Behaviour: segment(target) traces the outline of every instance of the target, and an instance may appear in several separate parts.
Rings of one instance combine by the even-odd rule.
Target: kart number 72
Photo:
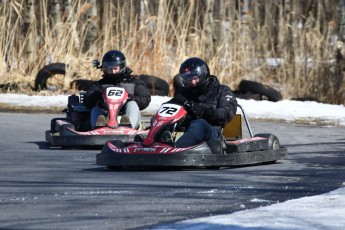
[[[161,106],[158,112],[159,115],[163,117],[170,117],[175,116],[177,112],[178,112],[181,107],[181,106],[173,104],[163,104],[165,105]]]

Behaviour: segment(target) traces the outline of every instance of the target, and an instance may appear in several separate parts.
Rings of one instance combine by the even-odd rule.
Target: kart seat
[[[83,112],[90,112],[90,110],[83,104],[84,96],[86,92],[82,91],[81,91],[79,96],[75,95],[72,95],[68,97],[68,107],[72,110],[70,111]]]
[[[223,129],[223,134],[225,141],[230,140],[235,140],[243,138],[242,123],[242,117],[243,117],[249,134],[251,138],[254,136],[252,131],[246,114],[244,110],[240,104],[237,104],[237,106],[241,111],[241,113],[240,114],[236,114],[234,118],[227,124],[225,126]]]
[[[224,126],[223,131],[223,135],[225,140],[234,140],[241,139],[242,137],[242,118],[241,114],[236,114],[231,121]]]

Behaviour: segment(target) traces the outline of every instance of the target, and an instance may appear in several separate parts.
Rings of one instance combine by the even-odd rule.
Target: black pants
[[[176,147],[182,148],[183,147],[187,147],[191,146],[196,145],[204,141],[207,141],[211,139],[216,139],[219,137],[219,133],[217,129],[209,124],[208,122],[203,119],[192,120],[189,126],[186,130],[184,134],[176,141]]]

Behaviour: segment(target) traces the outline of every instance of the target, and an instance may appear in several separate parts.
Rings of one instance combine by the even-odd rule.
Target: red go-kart
[[[250,165],[264,163],[272,163],[284,158],[287,153],[287,149],[281,146],[277,137],[274,134],[264,133],[253,135],[248,120],[242,107],[239,104],[242,114],[237,114],[230,123],[225,126],[221,140],[213,140],[188,147],[182,148],[175,147],[174,143],[181,134],[178,129],[179,123],[183,121],[187,114],[186,110],[182,106],[169,103],[162,105],[154,117],[151,121],[151,126],[148,135],[144,138],[136,138],[132,141],[128,142],[120,140],[116,140],[108,141],[102,149],[101,153],[97,154],[96,160],[97,165],[104,166],[113,169],[118,169],[124,167],[198,167],[215,168],[246,165]],[[247,138],[242,138],[242,117],[244,117],[250,136]],[[168,130],[172,133],[173,141],[166,141],[161,137]]]
[[[51,120],[51,129],[46,131],[46,140],[53,146],[67,147],[98,146],[102,146],[109,140],[117,140],[128,141],[133,139],[138,134],[146,136],[149,130],[145,130],[142,123],[139,130],[131,128],[129,123],[121,122],[121,116],[118,115],[121,108],[126,102],[128,98],[128,93],[124,88],[118,87],[105,87],[103,91],[103,96],[108,112],[108,120],[106,126],[91,129],[90,116],[90,110],[86,108],[82,102],[83,100],[83,92],[80,96],[72,95],[68,97],[68,108],[64,110],[67,114],[66,118],[55,118]]]

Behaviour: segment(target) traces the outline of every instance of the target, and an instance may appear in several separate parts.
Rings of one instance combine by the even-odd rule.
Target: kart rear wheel
[[[50,123],[50,129],[51,133],[55,133],[61,131],[58,129],[60,129],[59,125],[57,128],[56,121],[58,120],[62,120],[68,122],[69,122],[69,119],[65,118],[53,118]]]
[[[256,134],[255,137],[260,137],[267,138],[268,140],[268,149],[278,149],[280,148],[280,144],[278,139],[275,135],[268,133],[258,133],[260,134]]]

